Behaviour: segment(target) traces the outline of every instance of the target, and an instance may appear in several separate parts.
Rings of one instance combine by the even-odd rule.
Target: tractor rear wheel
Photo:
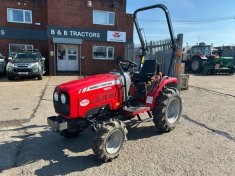
[[[181,115],[182,107],[182,99],[180,94],[177,89],[171,88],[166,88],[168,89],[164,89],[155,103],[152,113],[153,115],[153,121],[156,127],[162,132],[168,132],[174,129],[177,124],[179,121]]]
[[[122,149],[124,142],[126,138],[127,131],[125,127],[125,124],[121,121],[112,119],[112,120],[107,121],[103,122],[102,127],[99,129],[97,138],[95,139],[94,144],[93,151],[94,153],[97,157],[105,162],[110,161],[118,156],[121,149]]]
[[[199,57],[192,57],[191,61],[190,62],[190,67],[192,72],[196,73],[200,73],[201,72],[203,68],[203,64],[201,58]]]

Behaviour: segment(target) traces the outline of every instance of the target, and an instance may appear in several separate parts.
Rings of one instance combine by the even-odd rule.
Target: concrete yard
[[[23,175],[45,175],[49,176],[58,175],[94,175],[98,176],[111,175],[154,175],[207,175],[220,176],[222,175],[235,176],[235,75],[231,76],[220,75],[212,76],[190,75],[189,82],[190,86],[188,91],[182,91],[183,101],[183,111],[180,123],[175,130],[169,133],[162,134],[158,132],[152,122],[143,123],[136,126],[137,121],[128,122],[128,141],[124,144],[124,148],[117,159],[107,163],[100,162],[93,154],[91,147],[94,134],[91,129],[87,129],[78,137],[74,139],[66,139],[50,131],[46,121],[47,117],[55,114],[52,101],[52,94],[55,86],[66,81],[80,78],[76,76],[67,76],[45,77],[42,81],[34,80],[21,80],[9,82],[5,77],[0,77],[0,154],[0,175],[8,176]]]

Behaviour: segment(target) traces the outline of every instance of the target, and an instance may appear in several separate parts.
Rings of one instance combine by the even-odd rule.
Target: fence
[[[152,41],[148,43],[147,42],[148,49],[149,49],[147,54],[145,57],[146,60],[151,59],[155,60],[156,59],[159,65],[161,72],[164,72],[162,73],[167,74],[170,63],[172,56],[173,49],[172,48],[172,43],[170,39],[166,39],[164,40],[156,41]],[[135,62],[138,64],[140,64],[140,58],[141,52],[140,45],[138,45],[128,44],[126,47],[126,58]],[[177,46],[180,50],[182,50],[183,44],[183,34],[179,34],[178,34],[176,39],[175,37],[175,42]],[[178,76],[177,72],[176,74],[175,71],[175,67],[177,60],[176,58],[175,58],[172,65],[172,69],[170,75],[168,76]]]

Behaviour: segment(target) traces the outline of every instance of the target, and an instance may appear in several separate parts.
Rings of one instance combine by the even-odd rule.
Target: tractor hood
[[[57,90],[66,92],[70,94],[76,93],[81,94],[87,92],[89,92],[95,90],[100,89],[111,86],[115,85],[120,84],[119,78],[117,75],[113,74],[98,74],[100,75],[96,75],[88,77],[78,80],[68,82],[57,86],[56,88]]]
[[[121,103],[122,99],[122,94],[120,81],[118,76],[114,74],[104,74],[96,75],[81,79],[61,84],[56,87],[55,91],[57,92],[58,98],[60,98],[60,101],[54,99],[56,94],[55,92],[53,96],[54,107],[56,112],[68,118],[82,118],[92,112],[95,113],[91,110],[99,110],[100,108],[109,104],[111,108],[117,109]],[[62,93],[65,97],[65,102],[66,103],[62,104],[62,99],[61,97]]]

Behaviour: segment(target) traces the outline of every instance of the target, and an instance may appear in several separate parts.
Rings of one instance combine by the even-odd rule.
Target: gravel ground
[[[1,100],[4,100],[4,104],[1,104],[0,124],[0,175],[48,175],[95,175],[99,176],[108,175],[211,175],[227,175],[231,176],[235,175],[235,91],[235,76],[211,76],[211,77],[195,75],[190,75],[190,87],[188,91],[183,91],[183,111],[181,121],[175,130],[169,133],[161,134],[157,131],[152,122],[138,124],[135,119],[128,123],[128,139],[119,157],[111,162],[105,163],[100,162],[93,154],[91,148],[94,134],[89,128],[76,139],[67,140],[60,136],[49,131],[46,121],[46,117],[55,114],[53,108],[51,96],[54,86],[67,80],[76,79],[76,77],[47,77],[42,81],[36,81],[4,82],[0,82],[1,91],[8,89],[9,93],[0,93]],[[13,99],[11,92],[17,97],[25,95],[30,96],[38,95],[39,97],[34,99],[29,98],[32,103],[27,104],[23,104],[24,99]],[[9,124],[8,117],[14,121],[13,114],[15,118],[27,120],[27,123],[23,123]],[[18,113],[11,108],[18,106],[22,104],[22,112]],[[38,87],[33,94],[29,92],[36,87]],[[27,91],[23,89],[23,84],[27,85]],[[13,116],[6,116],[9,112]]]

